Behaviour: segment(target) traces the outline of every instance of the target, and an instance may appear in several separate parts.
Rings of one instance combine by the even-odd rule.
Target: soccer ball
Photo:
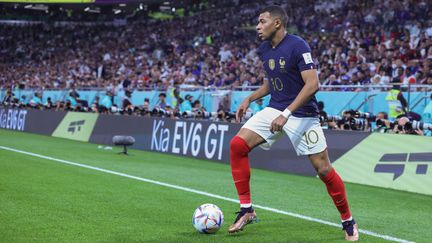
[[[210,234],[215,233],[219,230],[223,223],[224,217],[222,212],[219,207],[213,204],[206,203],[200,206],[196,209],[193,215],[192,219],[192,223],[196,230],[202,233]]]

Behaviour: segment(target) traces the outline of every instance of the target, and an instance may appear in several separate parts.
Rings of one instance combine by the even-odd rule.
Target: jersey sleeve
[[[307,70],[316,69],[316,66],[313,60],[311,52],[311,49],[307,43],[303,40],[300,40],[295,47],[294,52],[297,68],[298,68],[300,72]]]

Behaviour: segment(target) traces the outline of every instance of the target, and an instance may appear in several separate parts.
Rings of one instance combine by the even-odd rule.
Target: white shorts
[[[271,133],[270,128],[272,121],[278,117],[282,113],[278,109],[267,107],[251,117],[242,127],[253,131],[265,139],[266,143],[259,145],[264,149],[270,149],[272,144],[285,134],[288,136],[296,151],[297,155],[306,155],[319,153],[323,151],[327,148],[326,140],[318,118],[312,117],[302,117],[302,118],[290,116],[287,122],[284,126],[282,132]]]

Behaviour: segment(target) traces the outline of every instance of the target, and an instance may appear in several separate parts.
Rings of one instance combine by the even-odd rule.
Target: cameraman
[[[164,93],[160,93],[159,95],[159,99],[156,105],[156,107],[158,107],[162,109],[165,109],[166,105],[167,107],[166,98],[166,94]]]
[[[195,100],[193,103],[193,106],[192,111],[195,115],[195,118],[198,119],[203,119],[207,117],[204,117],[204,115],[206,111],[204,107],[202,106],[200,101],[199,100]]]
[[[42,96],[40,92],[35,92],[33,97],[32,98],[29,102],[30,107],[37,109],[41,108],[42,106]]]
[[[148,117],[152,115],[151,114],[149,107],[150,107],[150,102],[149,98],[144,98],[144,100],[143,105],[137,106],[134,108],[134,112],[139,116],[144,116]]]
[[[191,112],[193,107],[192,106],[193,103],[192,100],[193,97],[192,96],[188,94],[189,95],[186,95],[184,100],[180,99],[179,98],[180,104],[180,110],[182,113],[187,112]]]
[[[328,116],[324,109],[325,106],[323,101],[320,101],[316,104],[318,105],[319,115],[320,124],[323,129],[332,129],[339,130],[339,127],[337,123],[341,118],[338,116]]]
[[[13,103],[14,98],[15,98],[14,94],[11,90],[7,90],[6,95],[3,100],[2,103],[4,105],[8,105],[12,103]]]
[[[393,129],[393,124],[388,120],[388,116],[386,112],[378,112],[378,113],[376,116],[375,122],[376,126],[374,130],[374,132],[386,133],[388,131]]]
[[[132,90],[126,89],[125,92],[125,96],[123,97],[122,104],[122,108],[123,114],[132,115],[134,110],[134,107],[132,103]]]
[[[106,95],[100,100],[99,111],[101,113],[109,113],[113,104],[113,99],[114,93],[112,91],[108,90],[106,93]]]
[[[362,118],[358,118],[360,113],[358,111],[352,110],[347,110],[349,111],[344,111],[343,114],[342,119],[340,119],[337,123],[337,127],[342,130],[364,131],[366,131],[369,129],[369,125],[367,121],[367,119]]]
[[[407,117],[404,116],[399,118],[395,121],[394,129],[393,127],[393,132],[397,134],[407,134],[424,136],[424,134],[422,130],[418,128],[414,128],[411,120]]]

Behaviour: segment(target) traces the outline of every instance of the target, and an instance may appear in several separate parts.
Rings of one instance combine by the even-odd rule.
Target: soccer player
[[[356,241],[359,237],[357,225],[351,215],[345,191],[343,182],[337,173],[332,167],[328,155],[326,141],[317,116],[318,112],[317,101],[314,95],[319,90],[319,83],[315,64],[311,55],[311,50],[307,43],[301,38],[287,33],[285,29],[288,17],[285,11],[280,6],[270,6],[263,9],[260,13],[256,29],[260,39],[264,41],[259,47],[258,52],[263,63],[268,79],[263,85],[244,100],[240,105],[236,113],[236,120],[240,121],[251,102],[261,98],[270,93],[271,97],[268,107],[254,115],[243,126],[230,143],[230,161],[233,179],[238,193],[241,208],[234,223],[229,228],[229,233],[234,233],[243,230],[246,225],[256,220],[256,213],[252,207],[250,191],[250,168],[248,154],[252,149],[259,145],[271,146],[281,135],[288,135],[298,155],[307,155],[319,176],[326,186],[328,192],[341,215],[342,225],[345,232],[345,240]]]

